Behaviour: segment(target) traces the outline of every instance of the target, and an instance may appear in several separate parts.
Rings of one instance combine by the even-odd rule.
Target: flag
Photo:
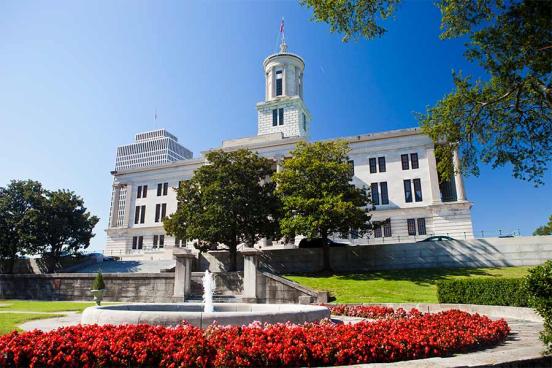
[[[282,18],[280,28],[280,33],[282,33],[283,35],[284,31],[284,18]]]

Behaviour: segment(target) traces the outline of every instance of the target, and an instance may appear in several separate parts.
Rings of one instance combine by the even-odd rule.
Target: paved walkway
[[[443,358],[433,358],[392,363],[376,363],[360,365],[358,367],[377,368],[420,368],[424,367],[435,368],[466,367],[512,367],[552,367],[552,356],[543,361],[542,354],[544,347],[538,337],[543,327],[542,322],[538,322],[509,318],[507,320],[512,332],[505,342],[497,346],[467,354],[460,354],[455,356]],[[49,331],[56,328],[79,324],[81,315],[75,312],[65,312],[66,316],[27,322],[19,326],[24,330],[40,329],[44,331]],[[357,323],[361,318],[333,316],[332,319],[348,323]],[[517,362],[512,365],[513,360]]]

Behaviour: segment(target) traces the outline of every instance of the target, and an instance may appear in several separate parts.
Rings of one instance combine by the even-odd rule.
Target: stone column
[[[458,153],[458,149],[456,148],[453,153],[453,158],[455,186],[456,190],[457,197],[457,201],[466,201],[463,178],[460,172],[460,161]]]
[[[240,251],[244,258],[244,271],[243,288],[243,292],[242,299],[244,303],[257,303],[257,275],[258,257],[260,254],[262,252],[254,248],[245,248]]]
[[[115,227],[117,226],[118,218],[119,207],[120,195],[120,186],[118,185],[113,185],[112,203],[110,227]]]
[[[173,298],[176,301],[181,302],[185,301],[185,298],[190,294],[191,286],[191,279],[192,261],[195,257],[188,249],[178,248],[173,249],[173,256],[176,261],[175,272],[174,289]]]
[[[426,155],[428,164],[428,168],[429,172],[432,201],[433,204],[441,203],[441,195],[439,186],[439,182],[437,170],[437,165],[434,150],[434,148],[428,148],[426,151]]]

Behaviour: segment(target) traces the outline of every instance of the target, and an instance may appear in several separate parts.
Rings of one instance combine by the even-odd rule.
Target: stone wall
[[[96,275],[91,273],[69,273],[67,274],[44,274],[34,275],[30,274],[10,275],[0,275],[0,299],[25,299],[48,300],[92,300],[89,290]],[[135,302],[171,302],[174,289],[174,273],[146,274],[133,273],[123,274],[107,274],[103,274],[106,287],[106,293],[104,299],[108,301]]]
[[[489,238],[460,241],[421,242],[415,243],[387,244],[330,248],[331,268],[336,272],[362,272],[376,270],[425,268],[438,268],[523,266],[539,265],[552,257],[552,236],[535,237]],[[323,261],[321,248],[315,249],[294,249],[264,250],[260,260],[261,268],[277,274],[300,273],[314,273],[322,270]]]
[[[266,272],[257,272],[257,303],[274,303],[278,304],[283,303],[299,303],[303,304],[314,303],[327,303],[329,296],[327,292],[317,292],[285,278]]]

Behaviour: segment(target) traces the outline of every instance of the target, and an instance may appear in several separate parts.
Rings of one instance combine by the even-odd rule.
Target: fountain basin
[[[183,303],[177,304],[167,303],[128,304],[90,307],[84,310],[81,320],[81,324],[97,324],[101,325],[108,324],[118,325],[129,324],[144,324],[168,326],[175,326],[185,321],[197,327],[204,328],[216,321],[220,325],[246,325],[256,321],[264,323],[281,323],[290,322],[298,324],[306,322],[313,322],[330,317],[330,311],[326,307],[310,305],[290,304],[257,304],[235,303],[214,303],[214,312],[203,312],[204,308],[203,303]]]

